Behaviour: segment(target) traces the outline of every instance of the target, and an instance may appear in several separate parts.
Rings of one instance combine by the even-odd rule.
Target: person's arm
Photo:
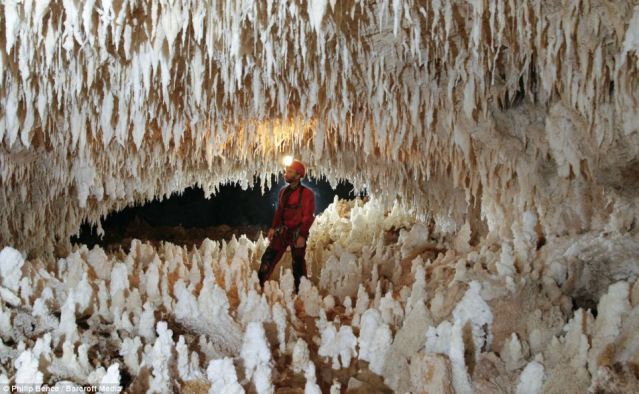
[[[271,229],[275,229],[281,225],[281,219],[283,207],[282,198],[283,193],[284,189],[281,189],[278,195],[278,201],[277,206],[272,222]]]
[[[303,194],[302,203],[302,222],[300,228],[299,235],[307,239],[310,228],[314,221],[314,213],[315,209],[314,198],[314,194],[312,190],[307,188],[303,191],[307,192]]]

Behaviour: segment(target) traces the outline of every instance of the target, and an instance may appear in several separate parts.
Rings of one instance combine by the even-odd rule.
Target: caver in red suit
[[[262,287],[269,278],[277,264],[289,246],[291,249],[293,272],[296,293],[299,288],[299,284],[302,276],[306,277],[305,251],[309,230],[314,220],[314,214],[315,208],[313,191],[303,186],[299,180],[305,176],[305,169],[303,164],[296,160],[286,168],[285,179],[289,185],[280,190],[278,198],[278,205],[268,235],[270,242],[262,257],[258,276]]]

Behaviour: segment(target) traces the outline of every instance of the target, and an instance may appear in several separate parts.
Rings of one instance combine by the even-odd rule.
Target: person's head
[[[287,183],[292,183],[297,182],[304,177],[305,173],[305,167],[299,160],[294,160],[291,164],[286,167],[284,177]]]

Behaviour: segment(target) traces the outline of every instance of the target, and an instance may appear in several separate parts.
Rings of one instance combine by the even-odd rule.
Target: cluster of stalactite
[[[457,226],[469,221],[474,233],[496,232],[509,237],[524,211],[537,212],[540,232],[550,235],[610,227],[614,230],[629,230],[636,216],[638,131],[639,5],[634,0],[547,1],[537,0],[461,1],[255,0],[71,1],[4,1],[0,13],[0,192],[0,240],[33,253],[52,252],[56,243],[64,244],[84,219],[95,224],[108,212],[198,184],[212,195],[220,183],[232,181],[249,182],[257,175],[267,187],[270,174],[279,170],[280,154],[291,153],[308,163],[311,174],[322,174],[334,181],[343,177],[389,203],[398,197],[418,213],[451,217]]]

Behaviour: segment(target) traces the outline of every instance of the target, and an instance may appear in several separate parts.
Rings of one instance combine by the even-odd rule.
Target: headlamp
[[[289,166],[293,163],[293,156],[289,155],[287,155],[283,157],[282,161],[284,165],[284,166],[288,167]]]

